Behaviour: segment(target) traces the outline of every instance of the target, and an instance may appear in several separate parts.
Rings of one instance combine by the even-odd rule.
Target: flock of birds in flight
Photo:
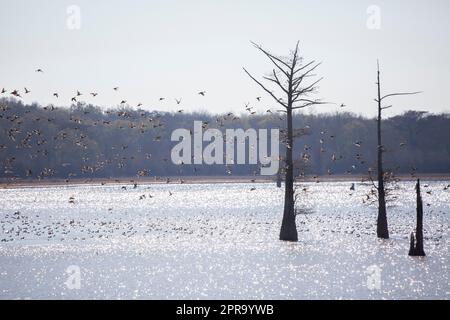
[[[257,114],[253,107],[249,106],[251,104],[246,102],[245,106],[245,110],[249,112],[252,115]],[[70,102],[79,102],[76,100],[84,94],[77,90],[75,95],[70,99]],[[19,91],[20,90],[15,89],[9,93],[17,98],[23,98]],[[176,105],[181,105],[182,99],[174,98]],[[28,95],[32,91],[25,87],[24,88],[23,93]],[[91,92],[88,94],[93,97],[97,97],[99,92]],[[205,97],[206,91],[198,91],[198,95]],[[39,68],[34,71],[37,73],[44,73],[43,69]],[[56,98],[59,98],[59,92],[55,92],[51,95]],[[127,105],[127,100],[121,100],[120,105]],[[257,96],[256,99],[259,103],[262,100],[261,96]],[[7,93],[7,90],[4,88],[2,88],[1,94]],[[139,102],[135,107],[141,107],[144,105]],[[113,91],[118,91],[120,87],[113,87]],[[161,97],[157,100],[163,101],[167,98]],[[272,113],[272,109],[267,109],[266,112],[268,113]],[[347,106],[343,103],[339,105],[342,108]],[[176,112],[181,113],[184,111],[180,109]]]
[[[217,126],[221,127],[225,126],[225,121],[229,120],[234,121],[240,118],[231,112],[225,115],[216,117]],[[346,170],[346,174],[351,174],[359,164],[364,165],[366,161],[361,153],[356,153],[355,159],[357,164],[352,165],[351,169]],[[310,150],[311,146],[305,145],[301,154],[301,160],[305,163],[311,160]],[[151,128],[156,129],[165,127],[159,120],[161,116],[157,114],[148,120],[153,123]],[[322,137],[319,141],[320,153],[326,153],[325,146],[327,131],[323,129],[320,133]],[[40,173],[38,177],[40,178],[54,175],[54,169],[45,169],[45,172]],[[251,116],[257,113],[254,107],[250,106],[250,103],[246,103],[244,108]],[[76,145],[86,148],[88,146],[82,141],[87,136],[81,135],[79,139],[75,141]],[[75,95],[71,98],[71,102],[78,102],[83,93],[77,90]],[[343,156],[333,153],[331,157],[332,164],[344,158]],[[148,176],[150,172],[146,168],[138,171],[137,176],[142,177]],[[9,93],[16,98],[22,98],[21,92],[15,88]],[[98,169],[93,166],[86,166],[82,168],[82,173],[91,172]],[[118,154],[116,158],[119,168],[124,166],[125,157],[120,157]],[[282,121],[284,120],[283,116],[278,114],[267,108],[266,113],[270,114],[277,117]],[[139,126],[130,122],[129,128],[140,128],[143,134],[145,131],[145,125]],[[10,139],[14,140],[14,134],[19,132],[18,128],[7,133]],[[360,148],[364,142],[356,140],[353,144],[355,148]],[[124,117],[129,117],[126,111],[118,111],[118,115]],[[70,120],[76,123],[81,123],[81,119],[71,116]],[[65,181],[67,182],[78,174],[72,172]],[[43,109],[52,111],[56,109],[53,104]],[[180,98],[174,98],[176,105],[181,105],[182,99]],[[111,147],[124,150],[129,147],[125,145],[123,146],[113,146]],[[23,92],[25,95],[32,92],[25,86]],[[161,135],[156,135],[153,140],[156,141],[161,141]],[[204,98],[206,91],[202,90],[197,93]],[[285,141],[286,133],[284,130],[280,130],[282,137]],[[230,167],[225,165],[227,174],[232,174]],[[93,97],[98,96],[98,92],[90,92],[89,95]],[[120,105],[126,105],[128,100],[124,99],[120,101]],[[327,171],[328,175],[333,175],[332,169],[328,167]],[[37,73],[44,73],[43,69],[39,68],[34,71]],[[26,176],[32,176],[32,171],[28,168]],[[27,144],[30,137],[29,133],[27,138],[21,143]],[[207,128],[209,124],[208,122],[203,122],[203,129]],[[47,143],[44,139],[37,142],[38,145]],[[101,167],[108,163],[108,159],[98,165]],[[415,176],[416,169],[412,167],[411,176]],[[4,94],[9,92],[3,87],[0,93]],[[313,179],[319,183],[319,177],[314,174]],[[60,96],[58,92],[52,94],[56,99]],[[255,99],[260,103],[262,98],[258,95]],[[103,120],[102,124],[107,125],[112,122]],[[329,137],[330,141],[336,137],[333,133]],[[130,180],[136,189],[137,185],[134,180]],[[111,88],[115,91],[119,91],[119,86]],[[48,150],[41,151],[44,155],[48,155]],[[147,195],[141,195],[140,200],[147,198]],[[299,176],[305,177],[305,173],[302,171]],[[170,178],[166,178],[166,183],[171,183]],[[184,109],[179,109],[176,113],[182,113]],[[402,142],[399,147],[403,147],[407,144]],[[194,174],[200,169],[194,167]],[[151,154],[146,154],[147,159],[151,158]],[[141,107],[143,103],[138,103],[136,107]],[[99,124],[99,122],[92,122],[93,126]],[[352,185],[349,190],[354,191],[354,185]],[[165,97],[160,97],[159,101],[165,100]],[[310,126],[306,126],[303,130],[308,130]],[[19,120],[16,116],[11,121]],[[61,139],[67,138],[63,133]],[[180,178],[179,183],[186,182]],[[345,107],[345,104],[340,104],[341,108]],[[250,191],[257,190],[253,186]],[[35,133],[40,136],[40,131]],[[167,162],[167,157],[162,161]],[[256,182],[253,178],[250,182]],[[446,186],[446,191],[450,186]],[[302,191],[307,191],[304,187]],[[73,199],[69,202],[73,204]],[[142,112],[141,116],[146,115]],[[1,148],[6,147],[2,144]],[[115,182],[120,181],[116,178]],[[125,186],[121,188],[126,190]],[[52,121],[49,117],[48,121]]]
[[[236,120],[241,119],[231,112],[221,117],[215,118],[219,126],[223,127],[226,120]],[[148,120],[153,123],[151,128],[155,129],[162,128],[165,126],[159,120],[161,116],[158,114]],[[24,86],[23,94],[17,88],[8,93],[17,98],[23,98],[22,94],[25,95],[31,93],[31,90]],[[55,169],[45,169],[38,175],[38,179],[51,176],[55,173]],[[69,101],[76,104],[84,94],[77,89],[75,94]],[[21,133],[18,128],[13,128],[7,133],[10,139],[15,141],[15,134]],[[88,146],[82,142],[86,135],[81,135],[79,139],[74,143],[78,146],[85,148]],[[29,134],[25,139],[21,141],[22,147],[30,147],[29,142],[31,135]],[[138,171],[137,176],[142,177],[149,175],[149,170],[143,169]],[[82,173],[91,172],[97,169],[89,166],[82,167]],[[131,116],[125,111],[118,111],[117,116],[126,118]],[[117,158],[119,168],[124,166],[125,157],[121,157],[121,159]],[[252,115],[256,113],[247,103],[245,109]],[[75,173],[70,173],[65,181],[68,183],[72,178],[78,175]],[[81,125],[82,120],[71,116],[70,120]],[[57,110],[52,104],[42,109],[52,111]],[[181,105],[183,99],[179,98],[174,98],[176,105]],[[199,96],[205,97],[207,92],[204,89],[198,92]],[[30,178],[33,174],[31,169],[27,169],[26,176]],[[98,96],[98,92],[93,91],[88,94],[94,98]],[[127,103],[127,99],[120,100],[120,105],[124,107]],[[38,145],[44,145],[46,142],[45,138],[37,142]],[[161,135],[156,135],[153,140],[156,141],[161,141]],[[111,124],[111,121],[102,120],[101,124],[106,125]],[[53,92],[52,96],[56,98],[60,97],[59,92]],[[37,73],[44,73],[43,68],[39,68],[34,71]],[[205,121],[202,126],[203,130],[207,128],[209,123]],[[8,120],[21,122],[18,116]],[[2,87],[1,94],[7,94],[9,91]],[[226,171],[229,175],[232,173],[230,168],[226,165]],[[128,148],[127,144],[117,148],[124,150]],[[145,124],[141,127],[141,133],[145,133]],[[133,188],[138,187],[134,180],[129,181],[133,183]],[[119,86],[111,88],[116,92],[119,91]],[[173,181],[169,178],[165,178],[166,183],[170,183]],[[41,154],[48,155],[48,150],[43,150]],[[137,125],[131,123],[129,127],[134,129]],[[41,135],[40,130],[35,130],[34,134]],[[175,113],[182,113],[184,109],[178,109]],[[63,133],[61,137],[63,139],[67,138],[67,134]],[[166,100],[166,97],[161,97],[157,100],[162,101]],[[186,181],[180,177],[179,182],[182,184]],[[6,111],[8,107],[1,107],[1,111]],[[148,196],[142,195],[139,200],[145,199]],[[151,158],[151,154],[145,154],[147,159]],[[137,108],[142,107],[143,103],[138,103]],[[257,96],[256,100],[261,102],[261,97]],[[99,124],[99,122],[92,122],[93,126]],[[74,203],[74,199],[69,199],[69,203]],[[168,158],[163,158],[164,163],[168,161]],[[194,173],[200,169],[194,167]],[[4,173],[13,173],[7,169]],[[121,188],[126,191],[127,187],[124,186]],[[5,145],[1,145],[0,148],[5,148]],[[48,122],[53,121],[49,117]],[[15,159],[7,159],[11,162]],[[116,178],[114,182],[120,182]],[[122,129],[125,127],[121,126],[118,128]],[[109,110],[105,113],[112,113]],[[106,163],[101,163],[100,166],[102,166]],[[85,110],[85,115],[89,112]],[[161,180],[157,176],[156,180]],[[102,186],[106,183],[102,181]],[[89,179],[84,182],[92,181]],[[267,112],[272,113],[269,109]],[[118,147],[112,146],[113,149]],[[141,116],[145,115],[143,112]],[[251,190],[255,190],[253,187]],[[171,191],[169,194],[172,195]]]
[[[38,226],[33,229],[28,230],[26,225],[15,232],[17,237],[25,238],[26,233],[34,233],[38,236],[43,236],[47,235],[49,239],[54,238],[59,228],[62,236],[68,235],[69,228],[77,224],[81,227],[87,227],[72,219],[67,226],[62,224],[55,227],[46,225],[43,229]],[[337,138],[335,134],[323,130],[319,132],[321,137],[318,142],[321,154],[327,153],[326,144],[331,140]],[[231,112],[216,118],[216,124],[220,127],[226,126],[226,121],[234,121],[240,118]],[[84,173],[89,172],[93,172],[108,163],[112,163],[111,159],[101,161],[93,166],[85,166],[80,170]],[[355,164],[345,173],[350,174],[356,169],[358,165],[364,165],[366,162],[361,152],[357,152],[355,156]],[[304,164],[311,160],[311,154],[312,146],[305,144],[300,157]],[[164,125],[160,120],[160,114],[155,114],[148,120],[151,124],[152,129],[162,129]],[[137,231],[133,228],[133,224],[129,223],[128,225],[124,226],[117,224],[116,229],[124,227],[121,231],[124,236],[133,236]],[[27,95],[31,93],[30,89],[26,87],[21,93],[17,88],[8,93],[17,98],[22,98],[22,95]],[[36,130],[32,133],[28,133],[26,138],[20,142],[24,147],[29,147],[30,139],[32,134],[41,135],[40,130]],[[87,144],[84,140],[88,137],[82,134],[74,142],[78,147],[87,148]],[[131,189],[138,189],[138,183],[134,180],[130,180],[131,186],[125,184],[119,188],[124,191]],[[150,193],[138,192],[138,200],[147,200],[156,197]],[[39,178],[50,177],[55,173],[54,169],[46,169],[39,174]],[[176,181],[172,181],[171,178],[154,178],[168,184],[174,182],[182,184],[186,182],[181,178]],[[127,157],[117,154],[115,158],[119,167],[123,167]],[[247,102],[244,107],[245,111],[250,115],[254,115],[258,112]],[[278,117],[280,121],[285,121],[284,117],[271,109],[267,109],[266,113],[274,117]],[[22,216],[19,211],[11,217],[16,220],[24,220],[25,225],[29,223],[26,216]],[[84,94],[77,90],[75,95],[69,100],[77,104]],[[98,236],[98,231],[93,231],[87,228],[87,235],[83,235],[81,239],[84,240],[86,236],[93,238]],[[142,169],[137,172],[137,177],[145,177],[150,175],[149,169]],[[129,127],[139,129],[142,133],[146,132],[145,126],[140,125],[130,122]],[[331,156],[331,164],[343,159],[342,155],[334,153]],[[356,150],[360,149],[364,145],[363,141],[358,140],[351,143]],[[16,133],[21,132],[17,127],[8,133],[9,138],[14,141]],[[91,125],[109,125],[113,122],[106,120],[94,122]],[[70,196],[67,202],[71,205],[75,205],[79,202],[74,196]],[[131,116],[125,111],[117,111],[117,116],[127,118]],[[21,119],[17,115],[7,120],[21,124]],[[83,120],[71,115],[70,120],[78,124]],[[123,151],[128,149],[127,145],[110,147]],[[37,145],[42,146],[46,144],[45,137],[37,141]],[[68,177],[65,181],[70,182],[72,178],[76,177],[77,173],[70,173]],[[182,98],[174,98],[177,107],[182,104]],[[57,109],[51,105],[43,108],[44,110],[53,111]],[[55,139],[67,139],[67,133],[63,133]],[[356,187],[355,183],[352,183],[349,189],[352,195]],[[158,133],[153,140],[160,141],[163,133]],[[98,96],[98,92],[90,92],[87,94],[94,98]],[[428,185],[424,185],[426,194],[431,195],[432,191],[428,189]],[[34,174],[31,169],[27,169],[26,175],[30,177]],[[42,155],[47,156],[49,152],[45,149],[39,151]],[[227,174],[232,174],[231,168],[225,165]],[[197,93],[204,98],[206,91],[202,90]],[[307,192],[310,190],[305,186],[301,186],[300,190]],[[120,101],[120,105],[126,105],[128,100],[124,99]],[[7,94],[9,91],[2,87],[1,94]],[[314,182],[319,182],[319,176],[313,175]],[[59,98],[61,94],[54,92],[52,97]],[[327,170],[328,176],[333,174],[331,167]],[[363,203],[369,202],[369,195],[365,195],[368,197],[363,199]],[[412,168],[411,176],[415,176],[416,168]],[[2,242],[14,240],[12,238],[3,238]],[[106,222],[102,221],[97,223],[102,228]],[[207,128],[210,123],[204,122],[203,129]],[[147,159],[151,158],[152,154],[144,154]],[[450,190],[450,185],[446,185],[443,190]],[[44,71],[39,68],[35,71],[42,74]],[[251,187],[249,191],[256,191],[257,187]],[[262,98],[258,96],[255,101],[261,102]],[[0,107],[0,111],[5,111],[7,107]],[[405,147],[406,143],[402,142],[399,147]],[[113,87],[112,90],[119,91],[119,87]],[[173,192],[169,190],[167,195],[172,196]],[[113,179],[117,183],[123,183],[118,179]],[[301,171],[300,176],[305,177],[305,173]],[[183,109],[179,109],[176,113],[182,113]],[[257,179],[251,179],[250,182],[255,183]],[[165,97],[160,97],[159,101],[165,100]],[[84,181],[87,182],[92,182],[92,178]],[[136,107],[141,107],[143,103],[139,103]],[[6,148],[4,145],[0,145],[0,149]],[[106,181],[102,181],[100,185],[105,185]],[[282,129],[280,132],[285,136],[285,132]],[[193,171],[200,170],[194,166]],[[341,104],[340,107],[344,108],[346,104]],[[303,131],[310,129],[308,125]],[[142,113],[141,116],[147,116],[147,114]],[[133,155],[128,158],[133,160]],[[167,157],[162,161],[167,162]],[[112,212],[112,207],[107,210]],[[127,126],[122,126],[119,128],[124,128]],[[431,206],[427,202],[426,206]],[[151,232],[147,229],[146,233]],[[12,162],[14,159],[8,159]],[[50,117],[47,121],[51,121]]]
[[[74,102],[74,103],[78,102],[79,97],[80,97],[84,94],[77,90],[75,95],[70,99],[70,102]],[[22,95],[21,95],[19,90],[15,89],[14,90],[10,92],[10,94],[17,98],[22,98]],[[30,91],[27,87],[24,87],[24,91],[23,89],[24,94],[28,94],[31,93],[31,89]],[[90,92],[89,95],[90,95],[94,98],[98,96],[98,92]],[[180,99],[175,98],[176,105],[180,105],[182,100]],[[60,96],[58,92],[54,92],[52,95],[53,97],[58,98]],[[206,91],[201,91],[197,94],[202,96],[206,96]],[[39,68],[35,70],[35,72],[40,73],[44,73],[44,71],[40,68]],[[125,105],[127,104],[127,100],[121,100],[120,105]],[[1,93],[2,94],[4,94],[8,92],[5,88],[2,88]],[[117,87],[113,87],[114,92],[115,91],[119,91],[119,87],[115,86]],[[162,101],[163,101],[167,98],[163,97],[161,97],[157,100]],[[136,107],[142,107],[143,105],[142,103],[138,103]],[[179,110],[176,112],[180,113],[184,111],[183,110]],[[258,98],[258,102],[259,100],[261,98]]]

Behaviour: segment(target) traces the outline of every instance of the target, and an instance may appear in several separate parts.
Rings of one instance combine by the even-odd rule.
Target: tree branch
[[[297,77],[293,80],[293,91],[295,91],[299,86],[305,77],[308,77],[310,72],[311,72],[321,64],[320,62],[313,67],[312,68],[301,75]],[[311,63],[310,63],[306,66],[311,65]],[[298,71],[301,69],[297,70]]]
[[[294,53],[293,54],[292,64],[290,70],[291,68],[291,75],[295,74],[294,73],[294,70],[297,63],[298,57],[298,51],[299,45],[299,41],[297,41]]]
[[[378,189],[378,187],[375,183],[372,176],[371,171],[369,171],[369,178],[373,186],[377,191]]]
[[[288,106],[279,99],[281,98],[278,98],[269,90],[260,82],[256,79],[243,67],[243,69],[251,79],[257,83],[260,87],[268,93],[280,104],[284,107],[287,108]]]
[[[304,72],[300,77],[302,78],[304,77],[314,70],[323,63],[321,62],[319,62],[310,69],[309,70]],[[314,63],[316,61],[313,61],[308,64],[304,66],[299,69],[298,69],[294,72],[297,72],[304,69],[308,66]]]
[[[298,101],[296,99],[300,96],[306,93],[308,93],[314,91],[316,85],[322,80],[323,80],[323,77],[322,77],[310,85],[305,88],[300,90],[300,91],[295,92],[297,88],[297,85],[294,91],[293,100],[294,102]]]
[[[381,101],[386,98],[394,96],[407,95],[413,95],[418,94],[423,92],[407,92],[405,93],[395,93],[386,95],[381,98]]]
[[[315,60],[312,61],[302,66],[293,72],[293,74],[295,74],[300,71],[303,70],[309,66],[315,63]]]
[[[267,80],[275,83],[287,94],[288,94],[288,90],[284,88],[279,79],[277,75],[276,76],[275,68],[273,71],[273,75],[275,79],[268,77],[264,77],[266,76],[262,77]]]
[[[292,107],[292,110],[300,109],[313,105],[331,104],[333,104],[334,103],[328,102],[312,101],[299,106]],[[307,99],[303,99],[301,100],[305,100]]]
[[[291,69],[291,66],[290,66],[284,61],[270,53],[265,50],[259,45],[253,42],[251,42],[254,46],[266,55],[278,69],[286,75],[286,77],[289,77],[289,73],[282,68],[279,64],[281,64],[285,66],[286,68]]]

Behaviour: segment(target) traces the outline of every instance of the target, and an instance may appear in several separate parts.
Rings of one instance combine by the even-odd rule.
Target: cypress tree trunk
[[[293,161],[292,150],[293,144],[292,113],[292,109],[288,107],[287,112],[287,131],[288,135],[287,137],[286,160],[285,194],[284,209],[283,217],[282,222],[280,233],[280,240],[289,241],[298,241],[298,235],[296,227],[294,204],[294,193],[293,184],[294,180],[293,169]]]
[[[378,98],[378,107],[377,130],[377,139],[378,143],[377,148],[377,169],[378,191],[378,207],[377,230],[377,235],[379,238],[388,239],[389,235],[387,217],[386,208],[385,191],[384,182],[383,161],[382,157],[383,151],[381,133],[381,113],[382,109],[381,102],[380,73],[378,66],[377,76]]]
[[[392,93],[382,96],[381,95],[380,72],[379,64],[377,60],[377,91],[378,96],[375,100],[378,104],[377,133],[377,173],[378,187],[377,185],[378,193],[378,206],[377,229],[377,235],[379,238],[388,239],[389,235],[387,218],[386,205],[386,201],[385,178],[383,168],[383,154],[384,150],[382,142],[381,126],[382,122],[382,110],[392,107],[393,106],[382,106],[382,101],[387,98],[395,96],[412,95],[420,93],[421,92],[402,92]]]
[[[417,204],[417,210],[416,208],[417,216],[416,231],[415,242],[414,237],[412,234],[411,241],[411,246],[409,254],[411,256],[425,256],[424,248],[423,243],[423,206],[420,189],[420,181],[418,178],[416,186]]]

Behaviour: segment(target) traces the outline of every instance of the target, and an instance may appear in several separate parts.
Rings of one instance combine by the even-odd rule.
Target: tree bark
[[[416,211],[417,215],[416,232],[415,240],[414,242],[414,237],[412,234],[411,241],[411,246],[409,254],[411,256],[425,256],[424,248],[423,243],[423,206],[420,189],[420,181],[418,178],[416,186],[417,203],[417,207]]]
[[[387,217],[386,207],[385,192],[384,180],[383,163],[383,152],[381,130],[381,116],[382,108],[381,101],[380,74],[379,68],[378,66],[377,76],[378,98],[378,107],[377,130],[377,138],[378,142],[377,147],[377,164],[378,196],[378,207],[377,230],[377,235],[379,238],[388,239],[389,235]]]
[[[298,233],[296,227],[295,215],[294,200],[294,191],[293,184],[294,180],[293,169],[293,152],[292,148],[293,146],[292,139],[293,141],[292,118],[292,109],[288,107],[287,112],[287,130],[288,134],[287,138],[286,159],[285,158],[286,164],[285,191],[284,211],[280,233],[280,240],[287,241],[298,241]]]

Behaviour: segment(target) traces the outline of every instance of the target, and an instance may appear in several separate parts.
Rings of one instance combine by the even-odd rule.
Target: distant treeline
[[[189,176],[253,175],[259,173],[259,167],[255,165],[174,165],[171,160],[171,149],[178,142],[170,142],[170,136],[173,130],[180,128],[193,129],[194,120],[203,121],[205,128],[217,128],[224,132],[226,128],[275,128],[284,129],[285,121],[282,114],[271,113],[250,115],[191,113],[178,113],[154,112],[124,108],[106,110],[90,105],[75,104],[69,108],[42,107],[38,105],[25,105],[20,101],[9,99],[0,99],[0,179],[99,178]],[[329,114],[297,114],[294,119],[295,128],[302,129],[302,136],[296,139],[294,147],[295,158],[302,159],[302,171],[309,175],[344,174],[362,174],[375,167],[376,151],[376,122],[372,119],[345,112]],[[386,119],[383,123],[383,133],[385,156],[385,166],[399,173],[450,173],[450,114],[429,114],[425,112],[409,111],[403,114]],[[280,155],[284,154],[284,145],[280,146]]]

